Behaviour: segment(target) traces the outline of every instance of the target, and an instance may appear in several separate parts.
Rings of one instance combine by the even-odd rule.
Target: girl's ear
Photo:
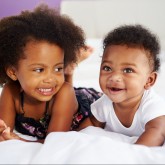
[[[156,72],[152,72],[148,78],[148,79],[144,87],[144,89],[146,89],[147,90],[155,84],[157,77],[157,73]]]
[[[15,68],[11,66],[7,68],[6,71],[7,75],[14,81],[18,80],[17,79],[17,77],[15,73]]]

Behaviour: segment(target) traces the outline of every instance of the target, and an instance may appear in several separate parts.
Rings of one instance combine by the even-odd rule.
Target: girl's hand
[[[15,139],[20,140],[21,138],[16,134],[12,132],[10,132],[10,127],[8,127],[4,129],[0,136],[0,141],[3,141]]]
[[[0,119],[0,136],[1,134],[7,127],[4,121]]]

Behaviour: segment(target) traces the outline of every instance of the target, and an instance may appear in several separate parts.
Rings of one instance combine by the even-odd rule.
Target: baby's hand
[[[10,127],[8,127],[1,133],[0,137],[0,141],[5,141],[7,140],[18,139],[19,141],[20,137],[18,135],[12,132],[10,132]]]

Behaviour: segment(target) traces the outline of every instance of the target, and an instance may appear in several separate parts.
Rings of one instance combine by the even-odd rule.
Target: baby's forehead
[[[127,44],[111,44],[107,45],[107,46],[103,48],[103,55],[104,55],[108,52],[109,53],[113,50],[114,50],[115,47],[115,51],[121,49],[125,50],[124,49],[132,50],[130,49],[134,50],[138,50],[144,53],[148,58],[152,57],[150,50],[145,48],[145,47],[141,45],[137,45],[129,44],[131,45]]]
[[[148,65],[151,70],[153,70],[155,64],[154,59],[154,58],[149,50],[147,50],[142,47],[135,46],[121,45],[109,45],[104,48],[104,49],[102,57],[102,62],[111,60],[111,59],[113,56],[113,60],[120,61],[118,60],[123,59],[124,63],[135,62],[135,61],[144,65]]]
[[[141,57],[143,61],[148,61],[152,59],[153,61],[153,58],[150,52],[151,51],[146,50],[142,47],[136,46],[120,45],[109,45],[106,47],[105,48],[103,52],[102,58],[107,58],[112,56],[115,57],[115,56],[119,58],[124,58],[122,57],[126,58],[124,59],[135,58],[135,59]]]

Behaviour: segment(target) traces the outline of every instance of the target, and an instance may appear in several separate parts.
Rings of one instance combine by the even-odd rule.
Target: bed
[[[37,143],[31,142],[24,142],[16,140],[5,141],[0,143],[0,154],[1,152],[0,161],[1,164],[163,164],[165,161],[165,157],[164,155],[165,151],[165,147],[148,147],[137,145],[132,144],[136,139],[136,137],[128,137],[123,135],[110,132],[106,132],[99,128],[91,127],[91,126],[79,132],[74,131],[65,133],[64,132],[50,133],[47,137],[44,144]]]

